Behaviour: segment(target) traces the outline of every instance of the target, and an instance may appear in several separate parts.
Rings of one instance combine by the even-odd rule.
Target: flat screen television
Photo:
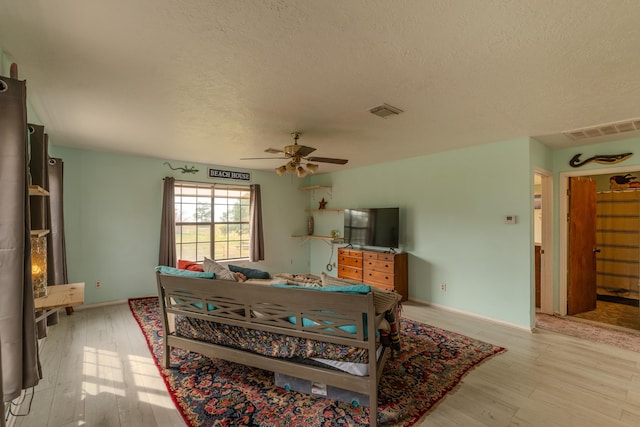
[[[351,245],[384,247],[387,248],[399,248],[399,208],[370,208],[348,209],[344,209],[344,242]]]

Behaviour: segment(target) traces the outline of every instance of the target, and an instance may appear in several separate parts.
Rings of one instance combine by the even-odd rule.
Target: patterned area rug
[[[369,426],[369,409],[306,394],[286,390],[275,385],[273,373],[176,349],[172,350],[171,365],[175,368],[167,370],[161,367],[162,352],[161,339],[162,331],[157,298],[129,299],[130,309],[141,328],[157,366],[178,409],[189,426],[324,426],[329,425],[352,426]],[[488,358],[506,349],[421,323],[402,319],[401,330],[402,351],[400,355],[387,362],[379,385],[378,418],[382,425],[410,426],[415,424],[449,392],[454,389],[471,369]]]
[[[609,327],[597,325],[573,319],[538,313],[536,316],[536,327],[542,329],[592,341],[611,345],[633,351],[640,352],[640,333],[628,332]]]

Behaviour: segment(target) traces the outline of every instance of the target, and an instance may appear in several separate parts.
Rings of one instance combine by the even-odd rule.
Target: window
[[[174,186],[176,233],[176,254],[179,259],[202,261],[207,257],[217,260],[223,260],[243,258],[249,258],[250,186],[236,186],[217,184],[207,184],[176,182]]]

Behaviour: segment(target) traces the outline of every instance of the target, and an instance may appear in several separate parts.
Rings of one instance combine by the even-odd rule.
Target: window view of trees
[[[178,258],[199,261],[203,261],[205,257],[220,260],[243,258],[247,258],[249,254],[249,229],[250,191],[248,187],[216,185],[176,183],[175,188],[176,246]]]

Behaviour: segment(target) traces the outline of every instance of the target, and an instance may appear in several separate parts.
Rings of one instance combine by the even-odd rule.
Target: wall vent
[[[395,107],[389,105],[385,103],[384,104],[369,109],[369,112],[380,117],[385,118],[389,116],[399,115],[403,111]]]
[[[561,132],[565,135],[575,141],[592,138],[640,130],[640,118],[636,118],[618,122],[606,124],[585,128]]]

